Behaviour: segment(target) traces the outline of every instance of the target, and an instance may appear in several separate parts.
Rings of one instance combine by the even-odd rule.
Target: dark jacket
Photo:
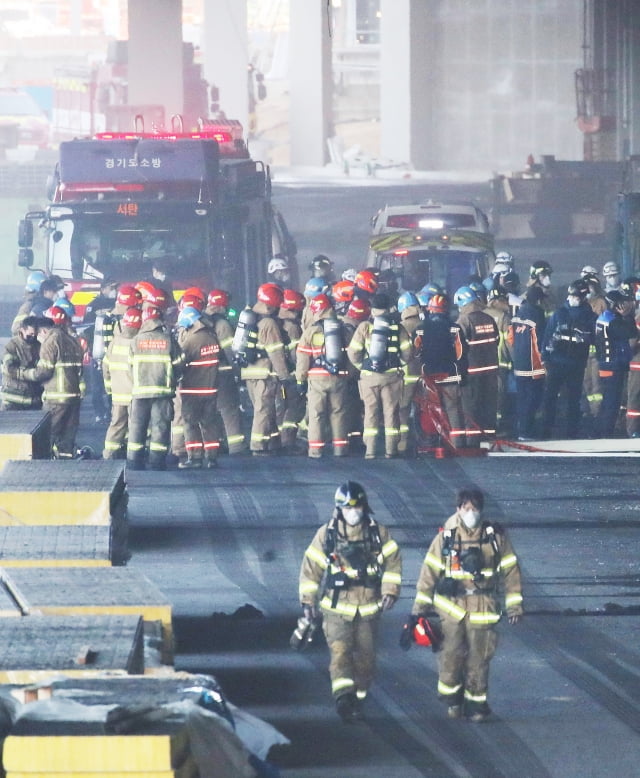
[[[566,302],[556,310],[548,320],[545,330],[542,346],[542,355],[544,362],[551,365],[566,366],[586,364],[590,346],[593,342],[595,329],[595,315],[587,302],[583,303],[576,307],[572,307]]]
[[[443,381],[458,382],[468,374],[468,348],[465,336],[461,328],[458,324],[451,321],[447,315],[437,314],[429,314],[416,330],[415,346],[420,350],[424,373],[428,375],[444,375]]]
[[[544,377],[545,372],[540,351],[540,338],[544,332],[546,319],[544,309],[525,300],[520,306],[517,313],[512,319],[508,336],[513,363],[514,375],[521,377],[538,378]]]
[[[600,369],[606,371],[628,371],[632,355],[630,340],[638,337],[638,329],[633,317],[623,317],[618,313],[607,309],[597,318],[595,339],[596,343],[596,353]]]

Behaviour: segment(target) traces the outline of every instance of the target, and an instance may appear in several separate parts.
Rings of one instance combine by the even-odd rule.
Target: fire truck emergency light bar
[[[166,140],[173,141],[183,139],[192,139],[197,140],[212,139],[220,143],[229,143],[233,141],[232,133],[214,126],[210,126],[196,132],[185,133],[167,132],[105,132],[97,133],[94,137],[98,140],[128,140],[149,139]]]

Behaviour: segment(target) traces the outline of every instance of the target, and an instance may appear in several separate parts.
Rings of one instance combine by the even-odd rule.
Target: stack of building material
[[[24,615],[35,613],[70,616],[87,614],[102,615],[142,615],[147,633],[153,635],[155,626],[160,627],[157,632],[161,645],[161,661],[165,664],[173,664],[172,605],[158,588],[141,573],[129,567],[13,567],[0,569],[1,584],[19,606]],[[150,660],[148,666],[155,663]]]
[[[83,675],[110,672],[124,674],[138,674],[144,671],[144,638],[142,617],[135,615],[99,615],[49,616],[34,615],[28,618],[5,619],[0,630],[0,683],[33,683],[63,672],[67,675]]]
[[[120,564],[128,558],[127,506],[128,500],[123,464],[113,461],[68,461],[7,461],[0,473],[0,526],[7,528],[0,537],[0,562],[25,564],[29,556],[29,548],[33,549],[34,559],[48,559],[47,564],[79,565],[84,564]],[[33,528],[29,534],[27,547],[25,543],[25,527]],[[100,531],[87,531],[89,527],[104,528]],[[54,532],[49,527],[61,528]]]
[[[0,468],[9,460],[19,460],[48,459],[51,454],[51,418],[49,413],[44,411],[3,411],[0,415]]]

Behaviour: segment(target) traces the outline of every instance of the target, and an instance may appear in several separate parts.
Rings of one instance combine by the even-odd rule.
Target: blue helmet
[[[178,326],[188,329],[192,327],[196,322],[200,320],[202,315],[200,311],[194,307],[190,306],[185,306],[180,312],[177,319]]]
[[[75,314],[75,306],[64,296],[57,299],[52,303],[52,307],[55,306],[62,309],[69,318],[70,320]]]
[[[462,286],[454,293],[454,304],[459,307],[462,307],[478,299],[476,292],[469,286]]]
[[[312,277],[305,283],[304,293],[305,297],[312,298],[316,297],[317,295],[326,293],[329,287],[325,279],[318,277]]]
[[[26,280],[25,286],[25,290],[31,292],[38,292],[42,283],[46,278],[46,276],[44,272],[40,270],[34,270],[29,273]]]
[[[397,303],[397,308],[400,313],[407,308],[411,306],[419,306],[420,303],[415,293],[410,291],[404,291],[399,297]]]
[[[496,281],[495,283],[493,276],[488,276],[490,277],[485,278],[482,282],[483,285],[486,293],[490,292],[496,285]]]
[[[476,294],[479,299],[486,298],[487,294],[487,290],[481,281],[474,281],[469,283],[469,288],[473,290]]]
[[[420,305],[426,307],[428,303],[430,298],[435,294],[443,294],[444,292],[441,286],[435,283],[429,283],[424,286],[417,294],[417,298]]]

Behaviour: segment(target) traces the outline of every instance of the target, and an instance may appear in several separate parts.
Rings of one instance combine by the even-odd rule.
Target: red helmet
[[[371,311],[370,305],[367,301],[360,299],[354,299],[350,304],[345,315],[357,321],[363,321],[369,318]]]
[[[374,295],[378,288],[378,281],[375,272],[369,269],[365,269],[357,273],[354,281],[355,287]]]
[[[280,307],[287,310],[299,311],[303,311],[306,301],[304,295],[295,290],[289,289],[285,289],[283,293],[283,301]]]
[[[219,307],[228,308],[230,301],[230,294],[224,290],[218,289],[212,289],[209,293],[207,300],[208,306],[215,307]]]
[[[163,311],[168,308],[169,302],[164,291],[153,286],[148,292],[146,297],[142,301],[148,305]]]
[[[179,307],[181,311],[185,307],[192,307],[200,311],[204,310],[205,304],[205,300],[204,298],[193,293],[188,289],[182,296],[179,303]]]
[[[144,308],[141,314],[141,322],[143,323],[148,320],[155,319],[162,319],[162,312],[157,308],[149,306],[149,307]]]
[[[201,299],[203,303],[206,301],[206,294],[200,287],[194,286],[186,289],[183,296],[188,295]]]
[[[355,283],[347,280],[342,280],[333,285],[331,292],[333,299],[336,303],[350,303],[354,297]]]
[[[430,297],[427,306],[428,313],[446,313],[449,308],[449,303],[447,297],[444,295],[436,293]]]
[[[257,291],[257,300],[264,303],[269,306],[277,308],[283,303],[283,291],[277,284],[271,283],[265,283],[260,286]]]
[[[324,294],[320,294],[315,297],[309,302],[309,308],[314,316],[324,312],[332,308],[332,303],[328,296]]]
[[[121,322],[122,326],[128,327],[134,329],[138,329],[141,327],[143,314],[141,312],[137,307],[129,307],[123,316]],[[147,310],[153,310],[152,308]]]
[[[54,305],[47,309],[44,313],[44,317],[51,319],[55,325],[59,326],[68,323],[69,318],[66,312],[60,307]]]
[[[433,651],[438,651],[442,642],[442,636],[436,623],[435,627],[427,618],[419,617],[413,631],[413,635],[415,643],[422,646],[431,647]]]
[[[129,284],[125,284],[119,287],[116,302],[120,305],[128,307],[136,307],[140,305],[142,301],[142,293],[134,286]]]
[[[145,281],[141,281],[136,283],[134,288],[139,291],[143,302],[145,302],[150,292],[155,289],[154,285],[152,283]]]

